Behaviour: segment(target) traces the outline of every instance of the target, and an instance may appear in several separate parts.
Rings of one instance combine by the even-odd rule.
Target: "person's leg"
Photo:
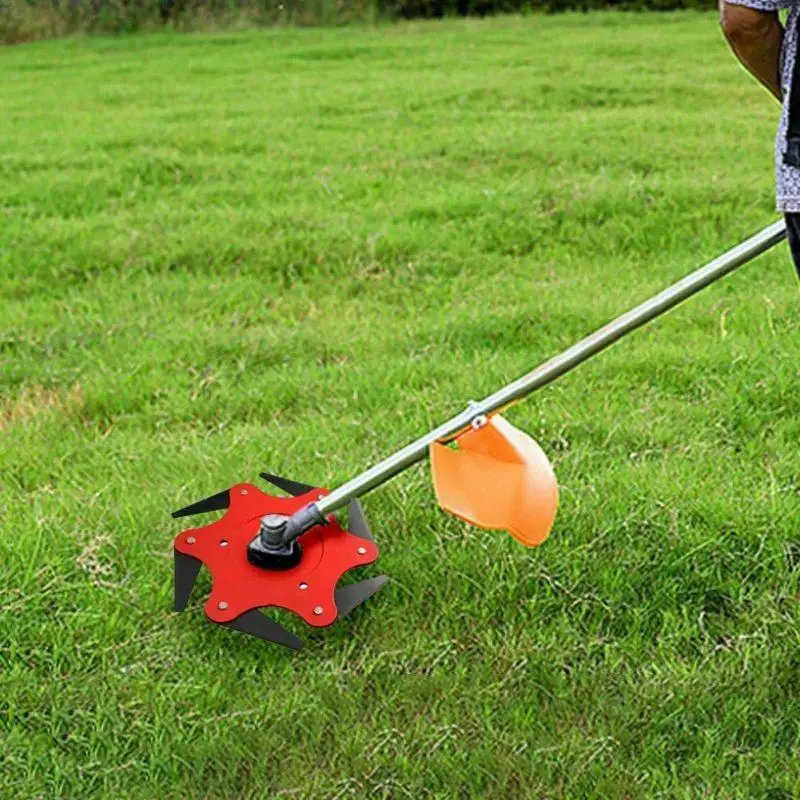
[[[793,260],[800,277],[800,213],[785,213],[785,217],[787,229],[787,238]]]

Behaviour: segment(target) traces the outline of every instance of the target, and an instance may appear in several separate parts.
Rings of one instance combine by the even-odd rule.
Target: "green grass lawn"
[[[775,219],[771,159],[777,106],[733,63],[711,14],[596,14],[339,30],[300,30],[60,41],[0,50],[0,790],[3,798],[788,798],[800,795],[800,393],[800,291],[784,245],[507,414],[551,454],[562,488],[561,512],[547,544],[529,551],[505,535],[473,529],[438,511],[425,467],[412,469],[364,501],[381,549],[389,586],[350,619],[316,633],[285,613],[275,617],[309,641],[300,655],[213,626],[201,612],[210,581],[204,576],[185,615],[171,613],[173,509],[268,469],[315,485],[336,485]]]

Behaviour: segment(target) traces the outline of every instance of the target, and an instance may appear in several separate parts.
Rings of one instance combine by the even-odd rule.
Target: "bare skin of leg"
[[[780,101],[782,97],[779,62],[784,31],[776,12],[760,11],[720,0],[720,23],[726,39],[737,58],[748,71]]]

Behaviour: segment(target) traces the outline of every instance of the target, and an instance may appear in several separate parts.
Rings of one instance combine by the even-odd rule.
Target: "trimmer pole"
[[[469,428],[475,420],[506,408],[572,370],[632,331],[660,316],[713,283],[780,243],[786,236],[785,221],[779,220],[638,306],[617,318],[535,369],[480,401],[469,405],[466,409],[415,441],[349,481],[289,519],[284,535],[284,541],[291,541],[313,525],[324,521],[327,515],[345,506],[352,499],[362,496],[425,457],[431,444],[450,441]]]

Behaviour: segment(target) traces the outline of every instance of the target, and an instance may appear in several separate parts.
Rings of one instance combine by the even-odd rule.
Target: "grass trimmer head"
[[[275,606],[292,611],[313,627],[327,627],[360,605],[386,583],[387,576],[379,576],[338,588],[337,583],[348,570],[375,563],[378,551],[358,500],[351,500],[348,509],[348,531],[330,514],[325,523],[311,527],[281,551],[265,553],[250,543],[261,544],[260,532],[262,525],[279,523],[312,502],[323,498],[328,491],[262,472],[261,477],[288,493],[289,497],[272,496],[251,484],[240,484],[175,512],[173,518],[226,509],[224,516],[207,526],[183,531],[174,541],[174,611],[184,611],[201,566],[205,564],[212,574],[212,590],[205,607],[207,617],[214,622],[295,649],[303,647],[303,641],[257,609]]]
[[[303,641],[258,610],[269,606],[291,610],[314,628],[328,626],[357,607],[384,585],[388,578],[380,576],[337,588],[338,581],[349,570],[374,563],[379,554],[357,499],[429,455],[437,498],[444,509],[481,528],[507,530],[524,545],[535,546],[546,540],[555,519],[558,492],[554,473],[544,452],[527,434],[515,428],[498,413],[578,366],[628,333],[659,316],[784,239],[786,225],[781,221],[767,228],[482,401],[469,404],[464,411],[331,492],[265,473],[261,476],[290,496],[268,495],[252,484],[239,484],[173,513],[175,517],[225,510],[224,516],[208,526],[186,530],[175,539],[175,610],[184,611],[202,563],[211,571],[213,583],[205,614],[214,622],[298,650]],[[343,528],[333,512],[348,507],[348,528]]]

